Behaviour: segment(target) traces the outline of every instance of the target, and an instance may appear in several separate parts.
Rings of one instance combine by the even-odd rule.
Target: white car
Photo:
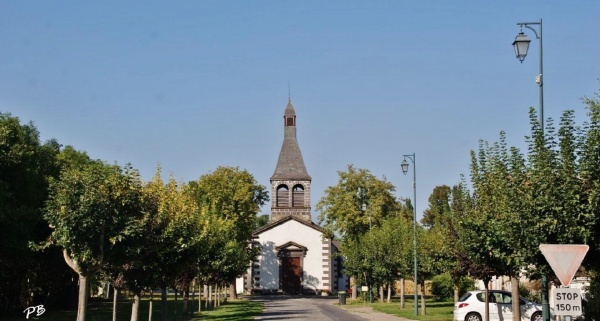
[[[483,321],[485,314],[485,291],[471,291],[464,294],[454,306],[454,321]],[[489,313],[490,321],[511,321],[513,316],[512,309],[512,300],[511,293],[506,291],[489,290]],[[542,305],[520,298],[521,321],[542,321]]]

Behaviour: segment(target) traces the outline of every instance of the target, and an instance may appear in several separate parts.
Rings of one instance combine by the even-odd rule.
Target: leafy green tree
[[[380,226],[384,218],[399,216],[400,212],[400,205],[396,200],[393,194],[395,187],[384,178],[378,179],[366,169],[357,169],[348,164],[347,171],[338,171],[339,180],[337,185],[328,187],[325,191],[324,195],[316,205],[316,209],[320,212],[318,220],[329,233],[331,237],[336,234],[343,238],[357,238],[365,234],[371,226]],[[366,211],[361,210],[363,203],[367,206]]]
[[[51,231],[43,218],[42,209],[48,194],[48,183],[50,179],[59,175],[60,167],[57,161],[60,151],[60,146],[54,139],[41,143],[37,129],[33,123],[21,124],[20,120],[8,113],[0,113],[0,233],[2,241],[0,243],[0,317],[12,313],[22,313],[22,307],[32,305],[36,302],[43,302],[46,307],[68,307],[71,287],[71,273],[57,250],[51,250],[40,252],[29,247],[28,243],[36,243],[46,238]]]
[[[582,99],[587,109],[587,115],[589,119],[585,126],[585,132],[582,144],[582,152],[580,160],[580,176],[581,180],[580,189],[585,196],[583,200],[587,205],[587,213],[595,219],[591,229],[590,244],[590,252],[586,257],[597,257],[600,253],[600,92],[597,92],[594,99],[587,97]],[[594,271],[597,279],[600,274],[600,261],[591,259],[585,261],[584,264]],[[600,312],[600,304],[595,308]]]
[[[256,217],[256,221],[255,228],[257,229],[269,223],[269,216],[268,214],[264,214]]]
[[[411,245],[412,227],[411,223],[402,218],[390,218],[383,220],[381,226],[373,228],[360,238],[352,239],[347,239],[343,244],[342,250],[345,260],[345,273],[349,275],[355,275],[357,282],[374,287],[380,286],[386,284],[391,284],[397,279],[399,274],[405,275],[410,273],[412,257]]]
[[[67,168],[61,172],[60,180],[51,181],[49,198],[46,204],[45,217],[53,229],[47,243],[62,248],[65,261],[79,276],[79,299],[77,320],[82,321],[86,319],[89,284],[88,279],[91,274],[101,268],[105,262],[111,260],[111,249],[118,243],[130,236],[130,228],[141,216],[140,200],[142,184],[138,173],[129,166],[122,168],[116,165],[110,165],[97,161],[79,168]]]
[[[256,216],[262,206],[269,199],[267,189],[262,185],[258,184],[254,177],[248,172],[237,167],[218,167],[215,171],[200,177],[198,181],[189,183],[188,193],[192,195],[201,211],[209,218],[211,224],[218,224],[220,228],[212,231],[218,233],[217,237],[228,240],[223,243],[217,242],[217,238],[210,239],[216,242],[212,248],[217,248],[221,250],[213,252],[209,262],[202,262],[209,267],[203,271],[211,271],[209,275],[205,275],[205,279],[215,282],[222,281],[230,284],[230,295],[235,298],[237,294],[235,288],[235,278],[243,274],[252,260],[256,257],[257,253],[248,243],[256,226]]]
[[[428,208],[423,213],[423,217],[421,220],[421,224],[425,227],[431,228],[432,227],[446,227],[449,223],[451,212],[450,203],[451,189],[448,185],[435,186],[432,194],[428,197],[429,204]]]
[[[338,184],[327,188],[324,195],[316,205],[316,209],[320,212],[318,221],[326,231],[325,237],[332,238],[338,235],[343,241],[342,255],[347,256],[343,249],[346,245],[353,248],[359,247],[361,243],[358,239],[364,236],[373,227],[378,228],[386,218],[399,217],[408,213],[395,198],[392,194],[395,190],[394,186],[384,178],[379,179],[365,169],[357,169],[352,165],[347,165],[347,171],[338,171],[339,179]],[[348,274],[356,280],[361,280],[362,276]],[[353,286],[353,299],[355,299],[356,292],[356,286]],[[364,204],[366,206],[365,210],[361,209]]]

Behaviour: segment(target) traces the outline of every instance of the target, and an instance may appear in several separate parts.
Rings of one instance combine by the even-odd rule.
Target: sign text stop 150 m
[[[581,297],[580,289],[574,288],[556,288],[553,290],[554,300],[554,315],[564,315],[577,316],[582,314],[582,310]]]

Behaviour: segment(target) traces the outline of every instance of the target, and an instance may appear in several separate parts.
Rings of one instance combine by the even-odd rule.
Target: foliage
[[[325,191],[324,195],[316,205],[316,209],[320,212],[318,220],[329,233],[329,238],[336,234],[343,238],[355,239],[367,232],[371,226],[380,226],[386,218],[399,215],[407,212],[401,212],[401,206],[393,196],[394,186],[384,178],[378,179],[366,169],[357,169],[348,164],[347,171],[338,171],[339,180],[337,185],[328,187]],[[361,210],[364,203],[368,207],[366,211]]]
[[[255,229],[257,229],[269,223],[269,215],[267,214],[262,214],[264,215],[256,216],[256,220]]]
[[[186,191],[195,201],[200,211],[207,221],[207,240],[198,261],[201,276],[203,281],[212,283],[231,282],[246,271],[249,263],[255,258],[258,253],[254,248],[247,246],[253,231],[256,227],[256,216],[260,208],[268,199],[268,194],[265,187],[259,184],[249,172],[235,167],[218,167],[214,172],[201,176],[198,181],[190,182]]]
[[[448,185],[435,186],[432,194],[428,197],[429,204],[428,208],[423,213],[423,217],[421,220],[421,224],[425,227],[431,228],[432,227],[444,227],[448,225],[448,221],[451,217],[450,199],[451,195],[451,189]]]
[[[388,218],[382,222],[381,227],[375,227],[364,236],[356,239],[346,239],[341,249],[345,259],[344,263],[346,275],[355,276],[358,283],[376,286],[391,283],[398,278],[398,275],[410,275],[412,255],[410,237],[412,234],[411,223],[402,218]]]
[[[431,292],[434,297],[435,301],[447,301],[452,300],[454,293],[454,289],[455,283],[453,279],[449,273],[445,273],[433,277],[431,281]],[[474,282],[471,278],[467,277],[462,277],[459,282],[459,296],[461,296],[468,291],[472,290],[474,287]]]
[[[0,233],[1,237],[0,248],[0,317],[9,313],[22,312],[21,308],[43,300],[47,307],[68,307],[72,281],[70,272],[59,251],[53,250],[39,252],[31,249],[28,244],[39,242],[47,237],[50,232],[47,222],[43,219],[42,208],[47,197],[49,180],[58,177],[61,164],[57,160],[61,153],[59,144],[53,139],[41,144],[38,130],[33,123],[21,124],[19,118],[0,112]]]
[[[57,246],[62,249],[65,261],[79,276],[79,305],[77,320],[85,320],[87,311],[88,279],[91,273],[97,271],[107,262],[119,259],[112,250],[121,242],[131,236],[136,221],[141,218],[142,210],[140,206],[142,184],[138,173],[128,165],[123,168],[116,165],[109,165],[96,160],[80,167],[67,167],[61,172],[60,179],[51,181],[50,192],[45,209],[45,217],[53,230],[45,245]]]

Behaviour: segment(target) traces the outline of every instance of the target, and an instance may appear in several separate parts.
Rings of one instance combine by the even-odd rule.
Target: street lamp
[[[530,42],[529,38],[523,33],[522,28],[524,27],[533,31],[540,44],[539,74],[536,78],[536,82],[539,86],[539,120],[542,132],[544,132],[543,100],[543,57],[542,34],[542,19],[538,22],[521,22],[516,24],[521,28],[513,43],[516,57],[522,63],[527,55]],[[538,33],[531,25],[539,25],[539,35]]]
[[[372,302],[372,296],[371,281],[368,282],[369,292],[369,300],[371,304]],[[371,222],[371,214],[369,210],[369,232],[371,232],[372,225]],[[367,210],[367,205],[364,203],[363,203],[361,208],[364,214]]]
[[[538,22],[521,22],[516,24],[520,27],[520,32],[516,37],[513,46],[515,50],[516,57],[522,62],[526,57],[530,41],[527,36],[523,33],[522,28],[524,27],[533,31],[540,44],[539,70],[539,74],[536,78],[536,82],[539,86],[539,120],[542,136],[544,133],[543,98],[543,60],[542,25],[542,19]],[[543,321],[550,321],[548,294],[548,284],[545,272],[542,276],[542,317]],[[539,33],[530,25],[539,25]]]
[[[416,154],[414,153],[411,155],[403,155],[404,159],[401,165],[402,170],[405,176],[409,168],[409,164],[405,158],[409,158],[413,164],[413,189],[414,193],[413,212],[413,245],[414,279],[414,285],[415,289],[414,294],[414,315],[417,316],[418,314],[418,298],[417,291],[418,293],[417,270],[417,249],[416,226]]]

